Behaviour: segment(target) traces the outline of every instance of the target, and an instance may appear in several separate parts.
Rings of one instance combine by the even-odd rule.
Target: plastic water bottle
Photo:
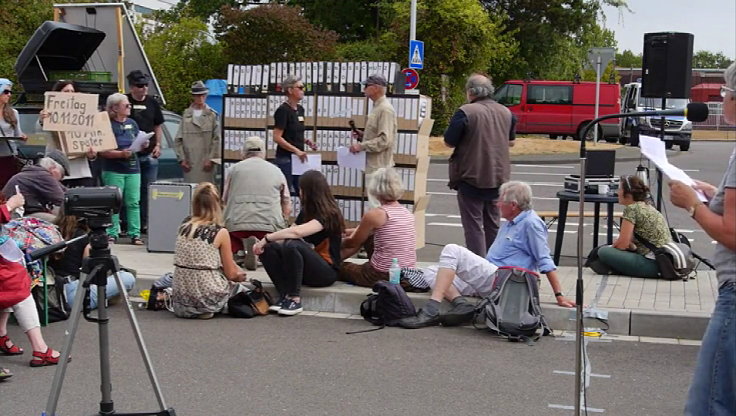
[[[400,278],[401,270],[398,263],[398,259],[396,258],[392,258],[392,262],[391,266],[389,270],[389,279],[390,283],[397,284],[401,283],[400,282]]]

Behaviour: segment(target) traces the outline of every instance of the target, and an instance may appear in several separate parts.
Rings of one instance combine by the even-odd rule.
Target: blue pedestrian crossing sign
[[[424,45],[423,41],[415,40],[410,40],[409,51],[409,68],[418,69],[423,69],[424,53]]]

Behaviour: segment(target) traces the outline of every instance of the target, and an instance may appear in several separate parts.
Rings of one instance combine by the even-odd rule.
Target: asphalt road
[[[562,373],[574,371],[574,342],[547,337],[533,346],[508,342],[470,328],[387,329],[348,336],[344,332],[368,327],[362,320],[299,316],[290,318],[262,317],[246,321],[222,316],[209,321],[179,319],[166,312],[141,311],[138,316],[168,405],[174,407],[178,415],[222,416],[231,415],[420,415],[572,415],[573,411],[550,406],[572,406],[575,400],[573,376]],[[587,407],[605,410],[605,415],[666,415],[681,414],[698,347],[616,340],[590,343],[588,349],[593,375],[587,397]],[[158,409],[128,323],[119,304],[111,310],[111,348],[113,396],[117,412],[151,411]],[[57,415],[97,414],[100,397],[96,325],[81,321],[58,409]],[[55,367],[34,369],[27,367],[28,353],[20,357],[0,357],[0,364],[17,373],[11,380],[0,383],[0,412],[3,416],[40,415],[46,402]],[[43,330],[46,337],[53,346],[60,346],[65,324],[56,323]],[[17,327],[10,327],[10,335],[28,350],[28,343]]]
[[[429,168],[427,188],[431,198],[427,211],[426,247],[419,251],[419,260],[424,261],[437,261],[441,248],[448,243],[465,243],[458,213],[456,194],[446,186],[448,176],[446,163],[434,161]],[[558,191],[563,189],[564,176],[579,172],[579,166],[575,163],[548,164],[526,163],[512,165],[511,179],[525,181],[531,184],[534,196],[533,204],[536,210],[558,210],[558,200],[555,195]],[[695,141],[689,152],[667,151],[669,161],[687,172],[691,177],[718,185],[726,168],[729,156],[734,148],[734,142],[715,142]],[[707,258],[712,255],[714,244],[712,239],[688,216],[687,212],[673,206],[669,201],[669,194],[665,176],[665,185],[663,189],[663,211],[668,219],[670,225],[679,230],[689,238],[695,252]],[[562,266],[575,266],[577,218],[568,218],[560,261]],[[636,161],[618,161],[614,170],[617,175],[634,174],[640,162]],[[592,218],[585,218],[585,253],[592,249]],[[553,224],[549,231],[550,249],[554,249],[557,224]],[[656,194],[656,174],[653,165],[649,173],[653,194]],[[605,244],[606,226],[603,220],[599,232],[599,244]],[[577,212],[578,203],[570,203],[568,212]],[[622,211],[624,206],[616,205],[614,211]],[[586,204],[586,210],[593,210],[592,204]],[[644,158],[642,162],[646,167],[649,162]],[[577,155],[572,155],[569,159],[575,159]],[[601,207],[601,211],[605,213],[605,207]],[[614,239],[618,236],[614,229]]]

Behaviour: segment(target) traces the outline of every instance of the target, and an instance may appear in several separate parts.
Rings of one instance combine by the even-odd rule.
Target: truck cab
[[[629,117],[621,118],[619,125],[620,131],[620,143],[624,144],[629,143],[636,147],[639,143],[638,134],[644,134],[660,138],[661,127],[664,122],[664,139],[666,148],[670,149],[674,145],[678,145],[681,151],[689,151],[692,133],[692,123],[683,116],[668,116],[664,117]],[[662,110],[662,99],[641,97],[641,82],[634,82],[625,85],[622,94],[622,113],[626,113],[650,111]],[[684,109],[690,101],[686,98],[668,98],[665,105],[666,109]]]

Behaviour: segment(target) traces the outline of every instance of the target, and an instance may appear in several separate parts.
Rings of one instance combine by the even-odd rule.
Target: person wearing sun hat
[[[11,138],[21,138],[26,141],[26,137],[23,133],[20,126],[18,112],[11,105],[13,83],[8,78],[0,78],[0,137]],[[0,187],[4,186],[8,179],[18,172],[18,166],[15,160],[15,156],[17,153],[17,145],[11,140],[0,140]]]
[[[209,91],[202,81],[196,81],[191,85],[192,104],[184,111],[181,124],[175,138],[175,148],[177,159],[181,166],[184,173],[184,181],[190,183],[214,182],[214,166],[213,159],[220,159],[220,130],[218,118],[218,114],[205,103]]]

